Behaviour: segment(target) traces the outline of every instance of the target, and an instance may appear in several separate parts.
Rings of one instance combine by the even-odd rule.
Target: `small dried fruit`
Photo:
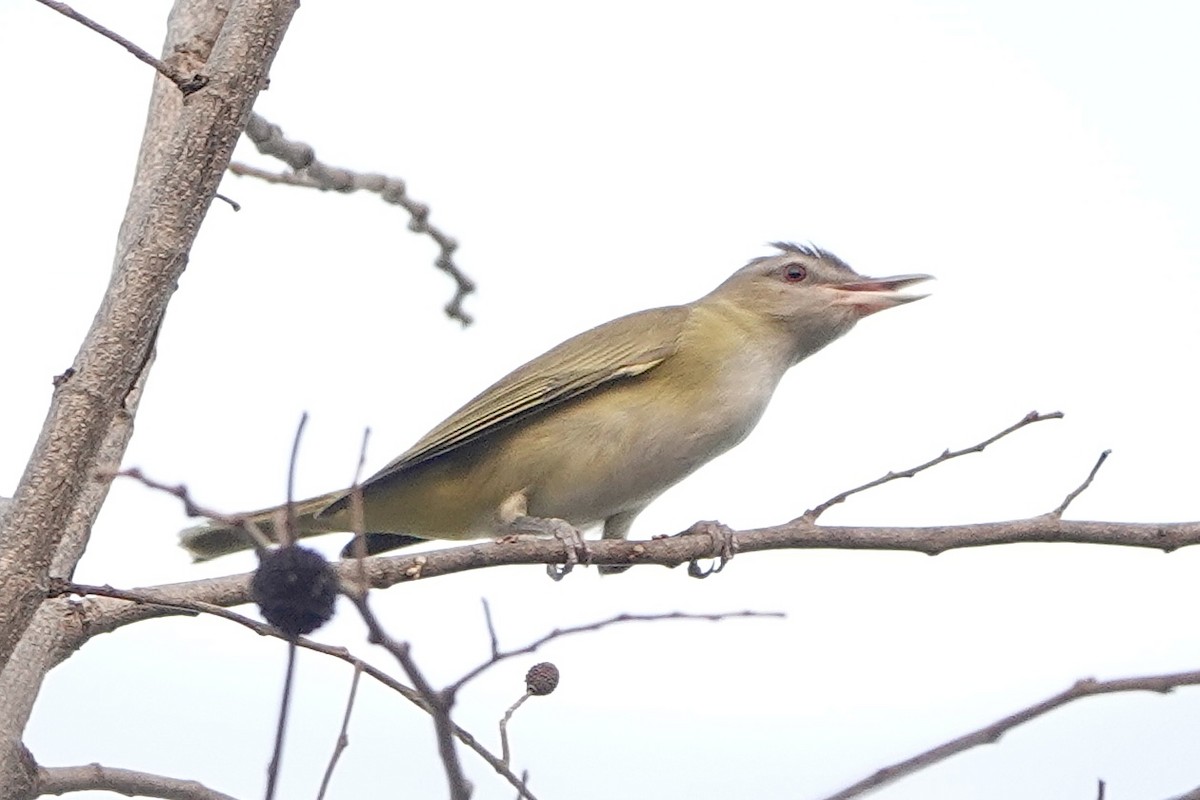
[[[328,561],[319,553],[306,547],[291,545],[271,550],[263,556],[252,580],[251,593],[264,619],[290,636],[304,635],[316,630],[332,617],[339,586],[337,576]]]
[[[532,695],[547,695],[553,692],[558,685],[560,674],[558,669],[552,662],[541,662],[531,667],[526,674],[526,681],[527,691]]]

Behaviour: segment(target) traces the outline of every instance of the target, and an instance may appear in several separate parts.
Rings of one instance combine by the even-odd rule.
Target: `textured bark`
[[[165,800],[236,800],[230,796],[208,788],[198,782],[128,770],[108,767],[96,763],[84,766],[60,767],[39,770],[38,788],[41,793],[47,795],[59,795],[97,789],[129,796],[161,798]]]
[[[1169,552],[1183,547],[1200,545],[1200,521],[1167,523],[1133,523],[1065,520],[1049,515],[1022,520],[918,528],[819,526],[798,520],[772,527],[730,533],[732,545],[739,559],[752,552],[818,549],[905,551],[933,555],[956,549],[1023,543],[1072,543],[1147,548]],[[147,619],[191,613],[197,603],[229,608],[251,602],[249,573],[136,589],[137,602],[103,596],[103,592],[80,603],[77,648],[87,639]],[[412,555],[382,556],[363,561],[367,585],[379,589],[454,573],[501,566],[559,564],[564,560],[563,543],[552,539],[529,539],[510,542],[482,542]],[[588,542],[594,564],[677,566],[720,556],[722,543],[704,534],[691,534],[641,541],[605,540]],[[341,578],[352,583],[358,580],[357,563],[347,560],[336,566]]]
[[[107,482],[94,477],[97,469],[119,463],[130,435],[136,397],[151,362],[156,335],[191,248],[295,8],[295,0],[178,0],[171,14],[163,57],[185,72],[201,72],[209,78],[208,87],[185,98],[164,78],[156,77],[133,186],[118,240],[110,284],[73,364],[57,378],[49,412],[22,479],[0,523],[0,677],[6,699],[15,691],[28,701],[36,694],[45,670],[63,656],[61,639],[75,640],[59,609],[50,609],[31,625],[47,593],[51,575],[69,576],[86,546],[90,529],[107,492]],[[27,797],[30,760],[19,741],[28,703],[11,698],[0,731],[0,800]],[[20,644],[21,663],[8,663]]]

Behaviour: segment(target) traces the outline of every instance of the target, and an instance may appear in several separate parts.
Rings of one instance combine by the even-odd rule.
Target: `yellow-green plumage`
[[[756,424],[781,376],[796,362],[848,330],[863,314],[913,298],[893,293],[886,281],[856,289],[864,280],[835,258],[817,249],[789,246],[782,255],[754,260],[707,296],[691,304],[639,311],[579,334],[519,368],[486,389],[363,484],[365,531],[404,534],[420,538],[467,539],[503,533],[514,515],[562,519],[580,529],[604,522],[606,536],[625,536],[634,517],[658,495],[710,459],[741,441]],[[347,493],[337,492],[298,504],[300,535],[351,530]],[[182,544],[199,560],[248,546],[237,532],[216,524],[183,531]],[[889,279],[899,287],[924,276]],[[799,282],[790,280],[798,264],[806,274]],[[880,307],[863,311],[867,299]],[[841,302],[852,293],[859,304]],[[263,523],[274,511],[257,513]]]

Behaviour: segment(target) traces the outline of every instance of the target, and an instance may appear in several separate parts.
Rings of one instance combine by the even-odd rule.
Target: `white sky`
[[[699,297],[774,239],[813,240],[870,275],[925,271],[937,275],[933,298],[874,318],[790,374],[754,436],[651,506],[634,535],[675,532],[708,517],[742,528],[784,522],[837,491],[991,434],[1033,409],[1068,413],[967,460],[857,498],[825,516],[826,523],[919,524],[1028,517],[1054,508],[1106,447],[1114,454],[1070,517],[1143,521],[1197,519],[1195,346],[1200,280],[1197,5],[1182,2],[870,2],[612,3],[589,13],[576,4],[455,2],[398,4],[346,0],[300,7],[258,109],[332,164],[399,175],[462,246],[459,261],[481,288],[467,303],[478,323],[464,332],[440,315],[450,283],[432,268],[433,244],[406,231],[404,214],[372,197],[324,195],[229,178],[222,187],[244,210],[214,205],[172,305],[128,462],[166,481],[185,481],[203,503],[230,510],[279,502],[294,424],[311,412],[298,481],[312,494],[347,483],[364,425],[373,427],[371,466],[381,465],[494,378],[571,334],[624,312]],[[505,645],[620,612],[786,610],[788,620],[631,625],[562,641],[492,672],[463,693],[456,719],[497,748],[495,726],[533,660],[553,659],[564,672],[558,693],[526,704],[512,723],[516,764],[542,798],[818,798],[887,764],[1053,694],[1082,676],[1115,677],[1198,668],[1194,585],[1200,553],[1028,545],[939,555],[809,552],[745,555],[712,581],[647,567],[603,581],[590,570],[553,585],[534,566],[456,576],[381,592],[376,604],[437,682],[447,682],[486,655],[480,597],[489,598]],[[118,48],[42,6],[0,3],[7,191],[0,195],[6,287],[0,297],[5,369],[0,422],[0,494],[11,494],[45,413],[53,376],[69,364],[104,289],[145,115],[151,73]],[[283,648],[215,619],[146,623],[94,641],[49,677],[26,740],[42,764],[100,763],[190,777],[242,798],[260,795],[284,661]],[[874,795],[885,800],[1091,797],[1103,777],[1113,798],[1164,798],[1199,785],[1200,690],[1086,700]],[[174,545],[184,518],[174,500],[120,483],[101,517],[77,579],[129,587],[250,569],[249,555],[194,567]],[[365,680],[332,796],[445,796],[428,721],[397,697]],[[313,797],[339,725],[351,671],[339,661],[303,654],[282,796]],[[77,7],[156,52],[161,45],[167,2],[77,2]],[[346,608],[321,636],[390,667]],[[481,800],[512,797],[512,790],[468,752],[463,755]]]

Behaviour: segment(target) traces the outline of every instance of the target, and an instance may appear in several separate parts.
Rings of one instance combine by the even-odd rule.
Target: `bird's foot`
[[[716,563],[705,570],[700,567],[698,560],[691,561],[688,566],[688,573],[690,577],[701,579],[706,578],[715,573],[719,573],[735,555],[737,548],[734,532],[730,527],[719,522],[706,520],[695,523],[690,528],[679,535],[708,535],[712,541],[713,553],[710,557],[716,560]]]
[[[545,536],[551,536],[563,543],[565,552],[565,561],[563,565],[547,564],[547,574],[556,581],[561,580],[579,564],[589,564],[591,559],[591,552],[580,531],[569,523],[562,519],[525,516],[519,516],[508,525],[514,532],[539,534]]]

